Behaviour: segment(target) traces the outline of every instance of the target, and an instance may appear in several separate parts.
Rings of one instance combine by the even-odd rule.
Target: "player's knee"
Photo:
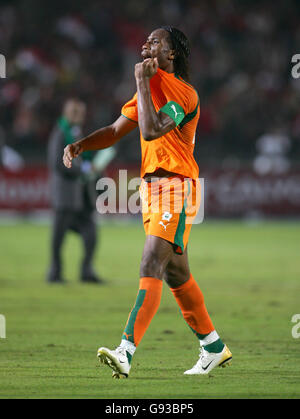
[[[143,256],[140,268],[140,276],[143,277],[152,277],[160,279],[162,279],[164,273],[165,267],[158,253],[159,252],[153,252],[149,251]]]
[[[184,269],[181,269],[177,267],[177,269],[166,269],[164,277],[164,279],[169,287],[172,288],[176,288],[182,285],[189,280],[190,274],[190,272]]]

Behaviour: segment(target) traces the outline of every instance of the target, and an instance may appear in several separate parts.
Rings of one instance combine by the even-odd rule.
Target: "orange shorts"
[[[187,245],[192,224],[199,210],[201,201],[201,187],[200,180],[186,179],[179,177],[172,177],[168,178],[153,178],[152,182],[147,182],[143,179],[140,189],[140,194],[142,202],[143,221],[146,234],[156,236],[165,239],[174,245],[174,251],[179,254],[183,254]]]

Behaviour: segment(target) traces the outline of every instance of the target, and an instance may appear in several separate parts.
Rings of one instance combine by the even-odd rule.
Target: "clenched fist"
[[[153,58],[148,58],[142,62],[135,65],[135,75],[136,79],[147,78],[151,78],[156,74],[158,67],[158,62],[157,58],[151,59]]]

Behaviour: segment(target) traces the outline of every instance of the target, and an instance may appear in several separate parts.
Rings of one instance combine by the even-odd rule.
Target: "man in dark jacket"
[[[50,172],[51,198],[54,212],[53,226],[51,244],[51,265],[47,279],[50,282],[60,283],[65,281],[62,276],[62,270],[61,249],[65,235],[68,230],[72,230],[81,235],[84,243],[85,252],[81,267],[80,279],[84,282],[99,283],[103,282],[95,273],[92,267],[92,261],[96,247],[97,241],[96,225],[94,219],[94,213],[96,197],[96,191],[94,182],[90,180],[91,164],[89,155],[83,155],[81,159],[75,163],[71,170],[67,169],[64,165],[62,159],[63,151],[66,146],[82,136],[81,128],[85,120],[86,114],[86,105],[78,99],[70,99],[65,103],[62,116],[53,130],[49,141],[48,154],[48,161]]]

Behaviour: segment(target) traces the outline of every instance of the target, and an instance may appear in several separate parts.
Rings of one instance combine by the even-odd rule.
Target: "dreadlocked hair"
[[[161,29],[163,29],[169,33],[170,40],[171,44],[171,48],[175,50],[175,56],[174,63],[175,73],[187,81],[190,81],[189,62],[188,58],[190,54],[190,45],[188,40],[184,33],[177,29],[173,27],[169,26],[162,26]]]

